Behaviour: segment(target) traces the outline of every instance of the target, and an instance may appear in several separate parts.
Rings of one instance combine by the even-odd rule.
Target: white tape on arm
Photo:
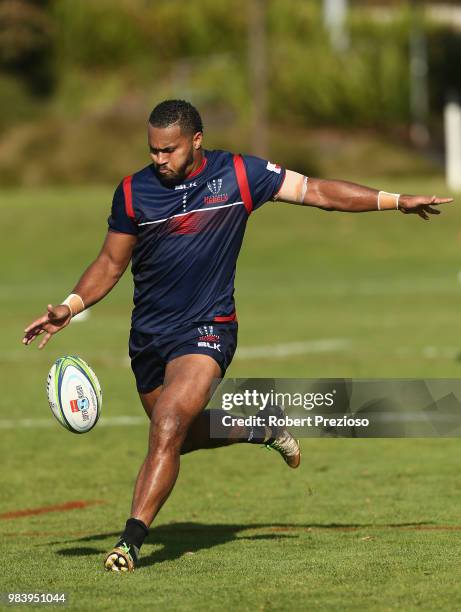
[[[304,198],[307,192],[308,186],[308,178],[309,177],[305,176],[303,178],[303,184],[300,199],[300,203],[304,203]]]
[[[378,211],[387,210],[395,210],[399,208],[399,202],[400,194],[391,193],[383,191],[379,191],[378,196],[377,205]]]
[[[77,294],[70,294],[62,303],[62,305],[68,305],[72,318],[76,315],[85,310],[85,305],[83,299]]]
[[[308,177],[296,172],[290,170],[286,170],[286,174],[278,192],[271,199],[296,204],[304,204],[304,199],[309,187],[308,181],[309,181]]]

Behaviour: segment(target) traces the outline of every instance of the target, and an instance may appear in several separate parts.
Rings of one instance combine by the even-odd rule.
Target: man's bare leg
[[[219,423],[221,418],[229,413],[223,410],[212,410],[202,411],[191,423],[181,449],[181,455],[196,450],[217,448],[243,442],[248,442],[252,428],[245,426],[221,427],[221,436],[211,438],[210,421],[214,417],[215,423]],[[150,420],[155,408],[156,403],[162,392],[163,386],[159,386],[151,392],[139,395],[146,414]],[[255,443],[261,444],[270,438],[270,430],[263,427],[258,432],[261,439],[254,435]]]
[[[213,380],[220,376],[220,369],[215,360],[205,355],[184,355],[173,360],[167,365],[163,387],[152,411],[147,455],[138,475],[132,503],[132,516],[149,526],[171,492],[179,471],[180,451],[190,425],[205,407],[210,397]]]
[[[218,409],[208,409],[200,412],[196,418],[191,423],[181,449],[181,455],[197,450],[217,448],[237,443],[269,444],[280,442],[280,435],[286,438],[282,448],[277,449],[290,467],[298,467],[300,458],[299,447],[296,451],[290,439],[292,437],[284,434],[285,429],[262,426],[253,427],[249,426],[222,426],[222,418],[230,413],[226,411]],[[149,393],[139,395],[147,415],[150,419],[156,403],[162,389],[162,385]],[[269,413],[277,414],[277,409],[270,408]],[[212,431],[214,435],[210,436]]]
[[[164,384],[151,392],[140,396],[145,410],[151,421],[149,435],[148,451],[137,478],[132,504],[131,515],[119,544],[109,554],[105,562],[106,569],[116,571],[133,569],[140,547],[147,533],[147,529],[168,497],[177,479],[181,454],[204,448],[213,448],[240,442],[249,442],[248,428],[231,428],[227,437],[213,439],[210,435],[210,412],[227,414],[223,411],[203,411],[210,398],[214,379],[220,377],[220,368],[212,358],[205,355],[186,355],[175,359],[167,365]],[[255,438],[250,441],[258,443],[264,442],[269,433],[263,427],[259,439]],[[298,455],[297,464],[290,467],[299,466],[299,448],[295,442]],[[130,542],[130,547],[126,548],[126,541]],[[136,543],[136,548],[132,548],[132,543]],[[121,546],[122,540],[125,547]]]
[[[178,357],[167,364],[164,383],[158,394],[152,392],[152,406],[147,455],[138,474],[132,502],[131,517],[127,523],[124,535],[129,531],[142,544],[142,529],[147,529],[168,497],[176,481],[179,470],[181,448],[191,424],[206,405],[210,397],[213,380],[220,376],[220,368],[216,361],[207,355],[192,354]],[[106,569],[116,571],[127,569],[133,569],[140,544],[134,549],[123,535],[121,541],[105,560]]]

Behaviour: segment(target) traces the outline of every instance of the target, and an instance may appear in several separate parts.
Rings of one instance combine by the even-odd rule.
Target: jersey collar
[[[185,180],[188,180],[196,176],[202,172],[206,166],[207,162],[207,157],[206,159],[205,153],[202,160],[202,161],[199,167],[194,171],[185,177]]]

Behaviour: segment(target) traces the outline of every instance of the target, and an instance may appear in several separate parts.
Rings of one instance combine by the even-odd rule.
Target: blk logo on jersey
[[[177,185],[175,186],[175,190],[185,190],[197,186],[197,182],[195,181],[185,184]]]
[[[229,198],[228,193],[220,193],[222,188],[222,184],[223,182],[221,178],[217,178],[219,179],[214,179],[207,182],[207,186],[212,195],[204,197],[204,203],[208,205],[226,202]]]

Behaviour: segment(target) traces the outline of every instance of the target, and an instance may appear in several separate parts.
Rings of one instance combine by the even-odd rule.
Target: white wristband
[[[399,202],[400,194],[391,193],[383,191],[379,191],[378,196],[377,204],[377,208],[379,211],[386,210],[395,210],[399,208]]]
[[[302,205],[304,202],[304,198],[308,189],[308,177],[304,176],[303,179],[303,183],[300,197],[299,201]]]
[[[62,305],[67,305],[69,308],[72,317],[86,309],[83,299],[77,294],[70,294],[62,303]]]

